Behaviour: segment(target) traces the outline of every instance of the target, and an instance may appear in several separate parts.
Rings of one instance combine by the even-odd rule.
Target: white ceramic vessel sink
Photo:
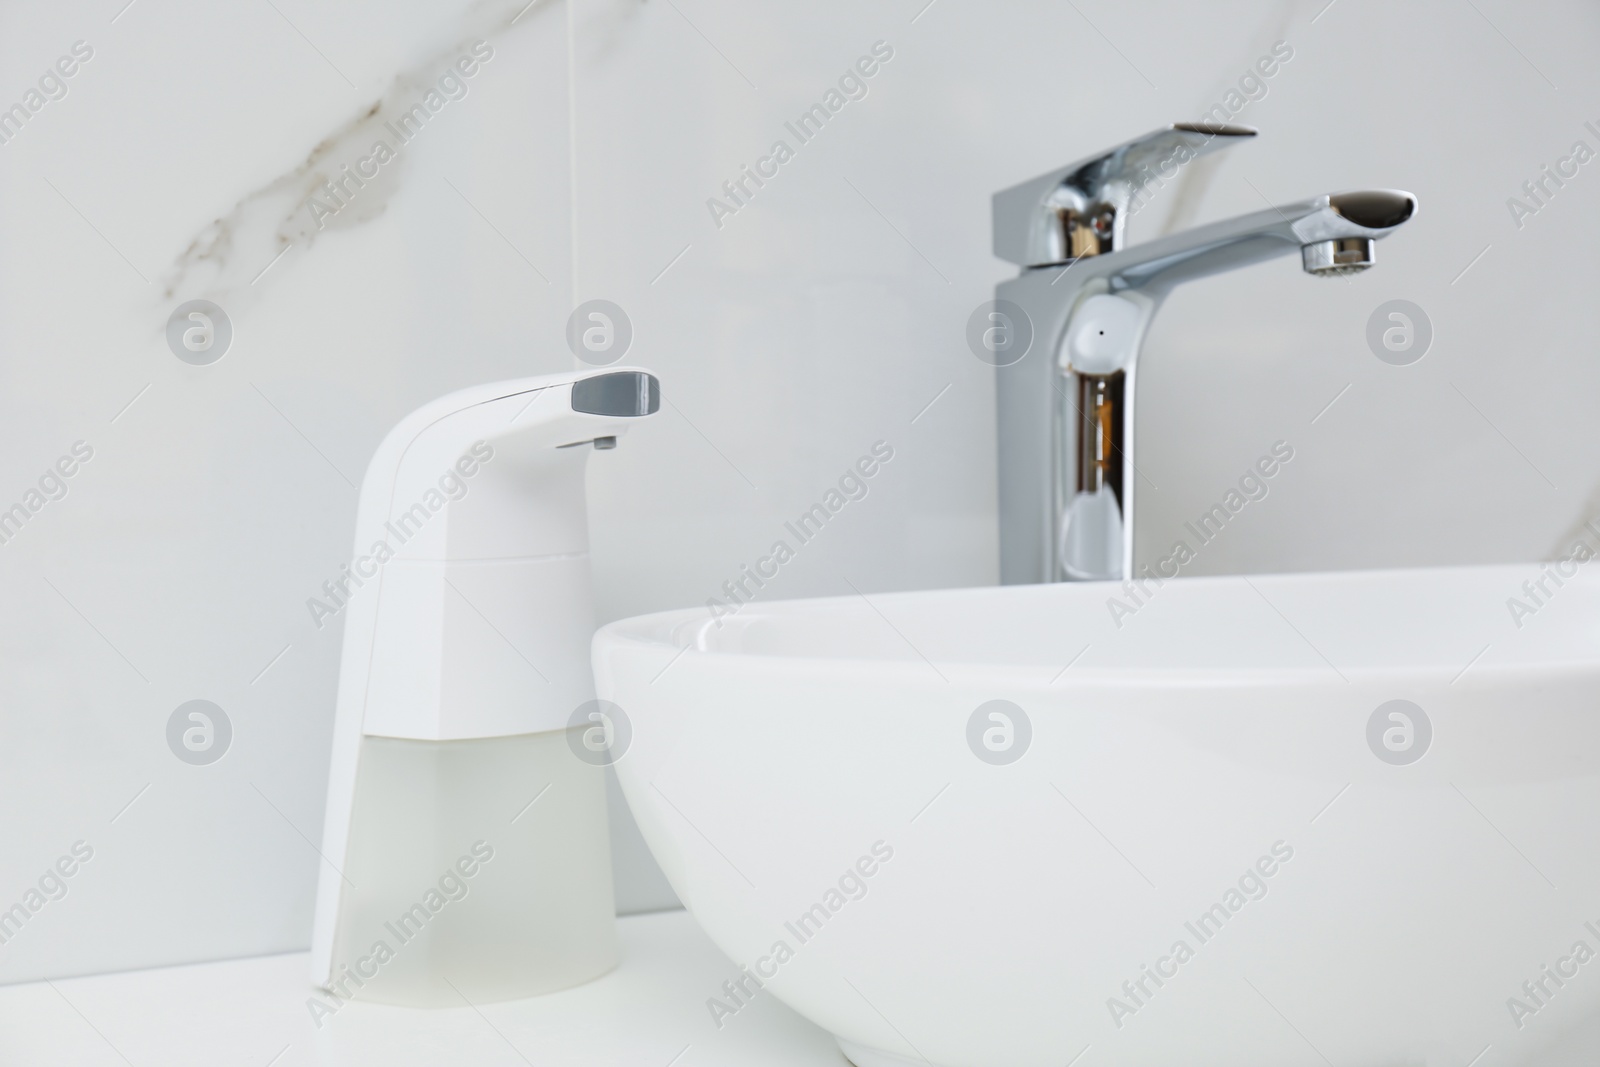
[[[616,768],[643,833],[686,906],[734,962],[728,989],[706,989],[706,1027],[732,1026],[757,983],[833,1033],[858,1067],[927,1063],[939,1067],[1317,1067],[1430,1067],[1595,1061],[1600,1016],[1600,584],[1580,573],[1515,621],[1506,603],[1542,572],[1532,566],[1172,580],[1116,625],[1106,601],[1121,590],[1103,583],[928,592],[751,605],[717,625],[703,609],[642,617],[605,626],[593,646],[600,693],[624,709],[633,732]],[[996,700],[1013,702],[1027,717],[990,718]]]

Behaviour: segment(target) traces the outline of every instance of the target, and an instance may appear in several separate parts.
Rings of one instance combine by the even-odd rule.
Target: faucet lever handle
[[[1256,136],[1256,131],[1248,127],[1208,123],[1176,123],[1159,129],[1111,149],[993,194],[993,250],[999,258],[1026,267],[1054,265],[1083,256],[1105,253],[1120,248],[1126,213],[1136,193],[1154,180],[1170,180],[1172,174],[1161,172],[1171,164],[1180,167],[1196,157]]]

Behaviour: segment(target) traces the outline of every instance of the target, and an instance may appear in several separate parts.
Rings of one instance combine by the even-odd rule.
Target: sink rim
[[[910,647],[903,656],[846,655],[748,650],[707,641],[708,631],[718,626],[705,606],[667,610],[615,620],[599,628],[592,643],[596,659],[618,649],[655,652],[724,669],[737,665],[764,671],[855,675],[911,681],[1003,683],[1010,688],[1063,690],[1068,687],[1221,688],[1326,684],[1330,681],[1382,681],[1402,677],[1429,684],[1436,675],[1448,682],[1464,664],[1343,664],[1336,671],[1326,663],[1202,667],[1081,663],[1057,680],[1037,674],[1062,672],[1062,662],[995,662],[974,658],[934,658],[935,669]],[[1125,583],[1101,581],[1010,586],[976,586],[750,601],[722,618],[724,626],[748,627],[757,622],[807,620],[865,602],[874,611],[953,599],[980,602],[992,599],[1059,600],[1103,612],[1103,597],[1119,595]],[[1259,591],[1335,592],[1341,587],[1379,581],[1476,584],[1505,595],[1518,593],[1523,578],[1542,572],[1547,562],[1177,577],[1162,587],[1183,590],[1190,596],[1255,587]],[[1533,672],[1579,672],[1600,667],[1600,644],[1589,655],[1527,656],[1509,661],[1477,661],[1462,682],[1509,678]],[[1564,582],[1600,592],[1600,582],[1580,572]]]

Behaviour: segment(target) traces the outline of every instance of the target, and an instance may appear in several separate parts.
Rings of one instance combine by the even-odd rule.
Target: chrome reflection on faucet
[[[1123,578],[1131,575],[1135,486],[1133,405],[1137,358],[1151,319],[1172,289],[1185,282],[1299,251],[1306,273],[1338,278],[1373,266],[1376,242],[1415,215],[1418,201],[1409,192],[1369,190],[1326,195],[1237,217],[1127,248],[1121,247],[1126,219],[1150,172],[1254,137],[1252,128],[1186,122],[1172,125],[1111,150],[997,193],[992,199],[995,255],[1024,268],[1019,276],[996,287],[996,304],[1006,300],[1023,310],[1037,340],[1020,360],[997,365],[1001,562],[1003,584]]]

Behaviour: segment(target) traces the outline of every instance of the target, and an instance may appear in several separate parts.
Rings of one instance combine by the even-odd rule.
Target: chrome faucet
[[[999,284],[989,316],[997,374],[1001,579],[1006,584],[1132,577],[1135,480],[1133,406],[1138,353],[1152,318],[1169,292],[1181,283],[1300,251],[1304,270],[1317,276],[1340,276],[1362,271],[1374,263],[1375,242],[1415,215],[1417,199],[1406,191],[1372,190],[1324,195],[1219,222],[1122,249],[1125,221],[1159,185],[1196,157],[1255,136],[1254,129],[1188,122],[1165,127],[1126,144],[997,193],[992,199],[995,255],[1024,268],[1018,278]]]

